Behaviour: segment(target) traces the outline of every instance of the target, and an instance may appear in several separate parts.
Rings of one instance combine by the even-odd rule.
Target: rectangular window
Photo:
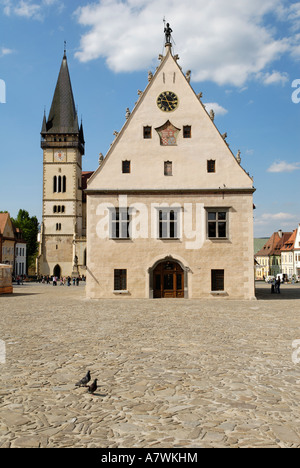
[[[184,126],[183,129],[183,138],[191,138],[191,126]]]
[[[215,211],[212,210],[207,212],[207,237],[212,239],[217,238],[222,239],[226,239],[228,236],[228,211],[215,210]]]
[[[127,289],[127,270],[125,269],[115,269],[114,272],[114,290],[117,291],[126,291]]]
[[[163,210],[159,210],[159,230],[158,234],[160,239],[179,239],[179,222],[180,214],[178,210],[165,209]]]
[[[211,270],[211,291],[224,291],[224,270]]]
[[[210,173],[215,173],[216,171],[216,161],[214,160],[208,160],[207,163],[207,172]]]
[[[112,209],[110,214],[111,216],[111,238],[116,239],[126,239],[130,238],[129,227],[129,221],[130,221],[128,208],[123,208],[125,209],[119,208],[115,209]]]
[[[144,139],[151,139],[152,137],[152,127],[150,126],[145,126],[143,130],[143,133]]]
[[[164,163],[164,175],[167,176],[172,176],[172,163],[171,161],[167,161],[165,162]]]
[[[127,161],[122,161],[122,172],[123,174],[127,174],[131,172],[131,162],[126,160]]]

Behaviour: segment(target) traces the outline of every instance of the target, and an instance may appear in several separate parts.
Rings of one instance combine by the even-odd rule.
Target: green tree
[[[37,240],[39,229],[39,223],[37,217],[35,216],[30,217],[29,213],[25,210],[20,209],[16,219],[12,219],[13,224],[14,222],[15,227],[19,228],[22,232],[22,238],[26,241],[27,245],[27,264],[29,268],[35,261],[38,251],[38,244]]]

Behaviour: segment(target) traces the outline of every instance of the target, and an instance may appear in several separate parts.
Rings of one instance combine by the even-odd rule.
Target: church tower
[[[78,272],[78,256],[76,250],[76,241],[84,236],[85,221],[83,220],[82,171],[82,158],[85,146],[82,123],[79,127],[67,60],[65,51],[61,66],[48,119],[44,116],[41,134],[41,147],[43,151],[43,219],[40,237],[40,249],[38,263],[38,275],[45,275],[66,276]]]

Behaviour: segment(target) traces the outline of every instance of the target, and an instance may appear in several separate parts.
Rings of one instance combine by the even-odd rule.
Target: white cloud
[[[3,47],[1,48],[0,49],[0,58],[5,56],[8,55],[12,54],[14,52],[13,50],[8,48]]]
[[[208,2],[204,0],[185,0],[184,5],[176,0],[154,0],[150,2],[145,0],[97,0],[99,1],[78,8],[75,13],[78,21],[86,30],[81,38],[80,47],[75,56],[84,63],[101,57],[105,58],[110,69],[116,72],[126,72],[146,69],[163,49],[164,36],[162,19],[164,14],[171,25],[176,43],[175,49],[182,57],[181,67],[193,70],[192,80],[197,81],[211,80],[219,84],[229,84],[241,87],[250,79],[259,79],[267,84],[286,83],[287,74],[268,70],[272,63],[297,46],[294,39],[280,36],[275,28],[278,17],[289,25],[298,20],[298,14],[292,12],[292,8],[287,8],[285,0],[230,0],[216,0]]]
[[[290,213],[281,212],[277,213],[265,213],[260,216],[254,218],[254,225],[256,230],[262,228],[264,233],[268,232],[269,234],[281,228],[288,228],[288,231],[292,231],[296,227],[299,222],[299,215]]]
[[[53,6],[56,3],[58,3],[58,0],[42,0],[41,2],[35,3],[31,0],[20,0],[16,1],[10,0],[2,0],[1,3],[3,6],[3,11],[6,16],[14,15],[28,19],[32,19],[42,21],[45,16],[45,8]],[[58,11],[61,11],[63,4],[60,4]]]
[[[210,112],[211,108],[213,110],[216,116],[221,115],[225,115],[229,112],[226,109],[217,103],[204,103],[204,105],[207,111]]]
[[[283,72],[283,73],[276,71],[271,72],[273,73],[266,73],[263,78],[264,85],[265,83],[266,85],[273,84],[281,84],[283,85],[289,81],[289,77],[287,73]]]
[[[293,172],[300,169],[300,163],[298,162],[293,163],[289,163],[285,161],[276,161],[268,168],[268,172],[275,173],[289,172]]]

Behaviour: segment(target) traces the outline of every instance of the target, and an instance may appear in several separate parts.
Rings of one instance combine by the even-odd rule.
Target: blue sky
[[[178,53],[183,71],[192,70],[191,84],[197,93],[203,92],[202,102],[215,109],[215,122],[221,133],[228,132],[227,141],[234,154],[241,150],[242,166],[254,177],[255,195],[255,236],[270,236],[275,230],[292,231],[300,221],[299,201],[300,197],[300,134],[299,127],[300,117],[300,64],[300,3],[282,0],[187,0],[183,3],[175,0],[105,0],[92,2],[80,0],[0,0],[0,158],[0,210],[7,210],[15,217],[20,207],[41,219],[42,207],[42,151],[40,147],[40,134],[44,109],[49,112],[66,40],[68,61],[74,94],[79,116],[83,119],[86,147],[83,170],[95,170],[98,166],[99,152],[105,155],[114,138],[113,132],[121,129],[125,121],[126,107],[132,109],[138,97],[137,90],[143,90],[147,85],[148,70],[155,71],[164,44],[163,25],[164,16],[173,27],[174,53]]]

